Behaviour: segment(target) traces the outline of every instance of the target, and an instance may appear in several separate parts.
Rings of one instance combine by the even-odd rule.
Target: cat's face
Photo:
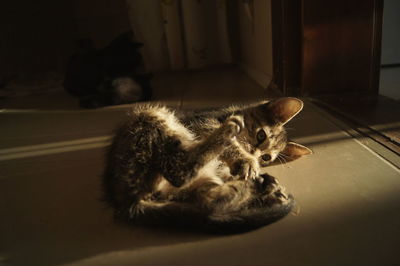
[[[285,148],[287,140],[286,132],[283,128],[278,126],[274,127],[268,126],[263,126],[261,125],[253,131],[253,142],[255,145],[255,152],[259,160],[260,166],[264,167],[268,165],[272,162],[279,156],[281,151]]]
[[[239,138],[239,141],[245,149],[259,159],[260,166],[264,167],[268,165],[279,157],[284,161],[290,161],[304,155],[312,153],[311,150],[297,143],[287,141],[287,134],[283,126],[302,110],[303,104],[301,100],[287,97],[275,100],[252,107],[246,110],[244,114],[245,129]]]

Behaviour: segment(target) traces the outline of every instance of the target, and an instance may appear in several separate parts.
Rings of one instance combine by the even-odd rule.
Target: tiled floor
[[[88,265],[398,265],[398,240],[400,236],[400,171],[349,135],[336,120],[310,103],[306,103],[304,111],[288,125],[291,136],[299,142],[307,145],[314,150],[314,154],[289,164],[270,167],[266,171],[278,177],[297,200],[299,211],[298,215],[291,215],[276,223],[249,233],[229,236],[216,236],[190,232],[169,231],[127,226],[115,223],[112,218],[112,212],[100,202],[100,177],[103,165],[103,151],[113,127],[123,119],[127,106],[114,107],[90,111],[71,108],[71,104],[57,110],[53,107],[41,107],[41,99],[35,99],[35,103],[31,102],[31,108],[47,110],[39,112],[0,112],[0,196],[0,264],[11,265],[52,265],[59,264]],[[188,108],[221,104],[239,100],[246,101],[261,99],[266,92],[237,70],[223,68],[184,74],[160,75],[154,81],[156,98],[176,107]],[[9,104],[21,110],[24,106],[15,102]]]
[[[156,75],[152,81],[153,93],[155,101],[162,101],[173,106],[185,106],[190,105],[190,107],[229,104],[236,101],[244,102],[253,101],[265,97],[265,90],[256,83],[248,78],[245,74],[238,69],[232,66],[223,66],[206,70],[174,72],[169,72]],[[62,110],[68,111],[77,110],[81,110],[78,105],[78,101],[70,96],[59,86],[59,89],[49,90],[45,93],[37,91],[28,97],[9,98],[0,103],[0,109],[13,110],[43,110],[41,111]],[[108,108],[106,109],[127,109],[128,105]]]

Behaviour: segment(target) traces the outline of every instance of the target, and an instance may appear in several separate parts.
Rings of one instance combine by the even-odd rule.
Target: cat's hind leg
[[[223,185],[214,187],[204,195],[207,199],[209,204],[212,208],[208,215],[207,224],[208,229],[220,233],[233,233],[251,230],[274,222],[282,218],[288,214],[293,207],[294,203],[293,197],[285,193],[283,187],[279,185],[274,177],[267,175],[263,175],[259,178],[263,182],[255,181],[236,180],[225,182]]]

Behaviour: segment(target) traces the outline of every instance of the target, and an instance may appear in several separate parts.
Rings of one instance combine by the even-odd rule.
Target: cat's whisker
[[[296,129],[295,128],[291,128],[285,127],[285,130],[288,131],[295,131]]]
[[[290,156],[286,155],[282,153],[281,153],[278,155],[283,157],[282,158],[290,159]]]
[[[282,164],[281,159],[280,161],[279,155],[277,158],[280,164]]]
[[[282,160],[284,158],[280,158],[278,154],[277,160],[278,159],[280,163],[280,166],[281,164],[282,168],[285,168],[284,163]]]
[[[284,162],[283,158],[279,158],[279,160],[282,166],[285,164],[285,160]]]
[[[284,161],[284,163],[287,163],[288,162],[287,159],[286,159],[284,154],[280,153],[279,152],[278,157]]]

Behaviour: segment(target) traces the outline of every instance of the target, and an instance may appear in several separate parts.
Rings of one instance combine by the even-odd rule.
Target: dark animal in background
[[[80,105],[85,108],[93,108],[110,105],[115,105],[150,100],[151,96],[151,92],[150,81],[153,75],[141,73],[140,68],[143,68],[143,58],[138,50],[144,45],[133,41],[133,32],[127,32],[112,40],[109,45],[102,49],[97,50],[90,39],[83,39],[78,42],[78,50],[70,59],[66,71],[63,84],[65,89],[71,94],[80,99]]]

